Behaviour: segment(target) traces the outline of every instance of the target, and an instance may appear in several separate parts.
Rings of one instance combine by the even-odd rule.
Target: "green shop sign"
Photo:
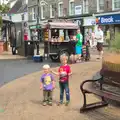
[[[30,29],[40,29],[42,27],[39,25],[32,25],[31,24]]]

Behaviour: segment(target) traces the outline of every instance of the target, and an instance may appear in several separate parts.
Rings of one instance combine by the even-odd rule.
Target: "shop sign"
[[[42,27],[39,25],[32,25],[31,24],[30,29],[40,29]]]
[[[112,15],[100,16],[96,18],[96,24],[120,24],[120,14],[116,14]]]
[[[83,23],[84,22],[83,26],[91,26],[96,24],[96,19],[94,18],[84,18],[84,19]]]
[[[77,24],[78,26],[82,25],[82,19],[78,20],[73,20],[73,23]]]
[[[82,5],[77,5],[79,6],[75,6],[75,15],[79,15],[82,14]]]

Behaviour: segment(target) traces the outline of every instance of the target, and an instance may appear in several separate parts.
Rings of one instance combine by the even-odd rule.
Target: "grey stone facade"
[[[37,19],[38,12],[38,8],[37,10],[38,4],[39,6],[39,17],[40,21],[38,22],[50,19],[50,5],[55,5],[55,13],[56,13],[55,15],[57,18],[58,14],[58,3],[62,1],[63,3],[63,15],[67,16],[71,16],[69,14],[69,0],[44,0],[44,1],[48,4],[45,6],[44,12],[45,16],[45,19],[42,19],[41,16],[41,8],[40,6],[38,3],[38,0],[34,0],[35,1],[31,0],[28,0],[28,11],[30,11],[31,7],[35,7],[35,11],[36,17]],[[88,14],[93,14],[97,13],[98,10],[97,6],[98,7],[97,1],[100,1],[98,0],[88,0],[88,8],[89,6],[88,10]],[[104,10],[101,12],[105,12],[112,11],[112,0],[104,0]],[[74,0],[74,2],[75,6],[80,5],[82,5],[82,9],[84,9],[83,2],[85,0]],[[37,20],[32,20],[32,18],[30,14],[29,16],[29,20],[30,22],[34,22]],[[42,1],[43,1],[43,0],[39,0],[39,2]],[[81,13],[84,14],[84,13],[85,12]]]

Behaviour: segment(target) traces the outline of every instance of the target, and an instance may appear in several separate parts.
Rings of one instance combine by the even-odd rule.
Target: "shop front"
[[[96,16],[96,24],[101,25],[103,29],[105,35],[107,36],[108,31],[110,31],[111,36],[110,34],[111,38],[109,39],[114,39],[116,33],[120,33],[120,11],[119,13],[106,15]]]
[[[30,32],[30,39],[32,40],[34,40],[37,41],[35,40],[44,41],[42,40],[43,36],[43,30],[40,24],[36,25],[31,25],[29,26]]]
[[[2,25],[0,39],[0,53],[5,52],[3,51],[8,51],[9,49],[8,50],[10,42],[11,31],[11,27],[13,24],[10,20],[4,17],[2,17]]]
[[[86,41],[89,35],[89,41],[91,37],[92,40],[92,35],[95,31],[96,22],[96,18],[94,17],[85,17],[83,20],[84,32],[84,37],[85,35],[84,40],[85,41]]]

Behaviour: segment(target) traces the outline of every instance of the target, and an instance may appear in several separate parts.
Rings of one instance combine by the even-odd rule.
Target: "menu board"
[[[45,41],[48,41],[49,35],[49,33],[47,29],[44,31],[44,37]]]
[[[60,42],[63,42],[64,40],[64,30],[59,30],[59,32]]]

